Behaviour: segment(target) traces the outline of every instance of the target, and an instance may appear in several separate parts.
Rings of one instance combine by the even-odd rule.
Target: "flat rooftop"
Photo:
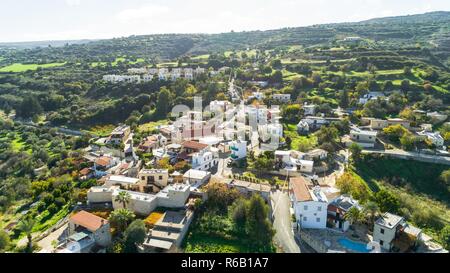
[[[403,217],[394,214],[388,213],[384,213],[381,217],[376,220],[375,224],[391,229],[394,228],[400,223],[404,220]]]

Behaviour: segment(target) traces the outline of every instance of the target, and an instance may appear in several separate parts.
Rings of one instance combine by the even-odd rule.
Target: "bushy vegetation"
[[[185,252],[220,253],[238,253],[273,252],[272,238],[274,234],[271,223],[268,218],[268,207],[264,200],[258,195],[254,195],[249,199],[245,199],[235,190],[229,190],[225,184],[215,183],[208,185],[208,200],[196,211],[197,215],[184,242]]]

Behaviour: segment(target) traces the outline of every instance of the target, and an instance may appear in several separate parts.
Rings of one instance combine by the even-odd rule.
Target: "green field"
[[[192,57],[190,58],[193,60],[205,60],[209,59],[210,55],[208,54],[203,54],[205,55],[200,55]]]
[[[61,66],[65,65],[67,63],[63,62],[65,63],[58,63],[38,64],[24,64],[18,63],[12,64],[8,66],[0,68],[0,72],[9,72],[18,73],[32,70],[36,70],[39,68],[49,68]]]

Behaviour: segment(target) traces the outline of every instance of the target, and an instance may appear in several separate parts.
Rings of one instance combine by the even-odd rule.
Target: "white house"
[[[272,99],[280,102],[286,103],[290,102],[291,98],[291,95],[289,94],[273,94]]]
[[[231,157],[233,160],[237,160],[245,158],[247,155],[247,141],[236,140],[231,142],[230,143]]]
[[[381,92],[370,92],[360,97],[359,102],[361,104],[366,104],[368,101],[373,100],[374,100],[380,97],[384,97],[385,95]]]
[[[303,177],[292,177],[290,180],[290,194],[298,226],[303,229],[325,229],[327,220],[327,209],[328,201],[325,195],[321,190],[320,187],[314,187],[307,182]]]
[[[251,98],[256,98],[258,100],[263,100],[265,97],[264,93],[257,91],[256,92],[252,92],[252,94]]]
[[[313,104],[309,104],[305,103],[303,106],[304,111],[304,115],[307,116],[314,116],[316,112],[315,111],[317,106]]]
[[[202,150],[202,151],[196,153],[192,155],[192,168],[198,170],[203,170],[205,171],[210,169],[214,166],[218,164],[219,158],[218,153],[216,152],[206,150]]]
[[[375,221],[373,235],[373,240],[379,243],[382,248],[386,250],[390,251],[392,247],[392,243],[402,226],[405,222],[404,218],[390,213],[384,213],[380,218]]]
[[[146,74],[142,76],[142,80],[145,82],[147,82],[152,81],[154,76],[151,74]]]
[[[440,148],[444,146],[444,139],[440,134],[439,132],[433,132],[421,131],[423,132],[418,132],[418,135],[425,137],[432,142],[435,146]]]
[[[136,178],[128,177],[120,175],[113,175],[108,178],[107,178],[105,183],[104,186],[106,187],[119,186],[124,189],[131,190],[139,190],[140,186],[140,180]]]
[[[183,176],[183,180],[185,183],[189,183],[193,189],[197,189],[208,182],[211,177],[211,173],[207,171],[198,170],[190,169]]]
[[[259,125],[258,127],[258,131],[259,135],[263,142],[266,142],[270,140],[275,141],[279,141],[280,138],[283,137],[283,128],[282,124],[278,123],[269,123],[271,124]]]
[[[351,130],[350,134],[350,138],[352,141],[365,148],[373,148],[375,145],[377,137],[377,131],[359,130],[361,129],[356,128]],[[347,143],[348,146],[352,143]]]

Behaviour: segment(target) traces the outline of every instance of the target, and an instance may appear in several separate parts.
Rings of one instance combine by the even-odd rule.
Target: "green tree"
[[[135,218],[135,214],[129,210],[127,209],[122,208],[120,209],[114,210],[110,215],[108,220],[109,220],[112,226],[117,228],[118,231],[121,232],[125,230],[130,222]]]
[[[115,197],[115,201],[118,202],[122,203],[124,209],[125,208],[126,208],[131,198],[130,194],[128,192],[124,191],[120,191],[118,195]]]
[[[354,162],[359,162],[361,159],[362,149],[360,145],[356,143],[352,143],[349,148],[349,150],[351,153],[352,158]]]
[[[400,207],[400,203],[397,197],[390,192],[384,189],[379,190],[375,195],[376,204],[377,203],[379,207],[381,212],[384,212],[397,213]]]
[[[450,225],[446,225],[441,231],[439,235],[439,238],[442,244],[445,249],[450,250]]]
[[[245,228],[246,219],[247,201],[243,198],[238,198],[232,205],[229,210],[230,210],[231,217],[235,225],[238,230],[243,230],[244,226]]]
[[[368,201],[363,207],[363,211],[365,215],[369,220],[369,227],[373,227],[375,219],[379,214],[380,212],[380,210],[376,202],[370,201]]]
[[[17,110],[19,116],[26,118],[30,118],[34,116],[39,115],[43,112],[43,109],[38,100],[35,96],[29,95],[25,97]]]
[[[33,248],[32,239],[32,232],[35,225],[35,220],[31,218],[25,218],[27,219],[22,219],[19,223],[17,228],[22,232],[26,234],[28,242],[27,245],[27,252],[29,252],[31,253]]]
[[[349,97],[348,90],[344,89],[340,94],[339,106],[344,109],[349,107]]]
[[[157,103],[155,112],[155,116],[158,118],[165,118],[169,112],[170,108],[170,91],[165,87],[161,87],[159,94],[158,92]]]
[[[350,222],[350,225],[358,224],[362,222],[364,218],[364,216],[361,211],[357,208],[355,207],[351,207],[346,213],[344,217],[344,219]]]
[[[137,245],[143,243],[146,237],[146,229],[145,224],[143,220],[134,220],[128,227],[125,231],[124,234],[124,252],[127,253],[136,253],[137,251]]]
[[[450,169],[443,171],[440,176],[439,178],[442,183],[446,186],[450,186]]]
[[[10,242],[10,238],[8,234],[5,231],[1,230],[0,231],[0,252],[4,250],[8,247]]]
[[[250,242],[261,250],[266,251],[270,249],[272,241],[275,232],[272,227],[272,225],[268,218],[269,209],[260,195],[253,194],[249,201],[248,208],[246,214],[246,223],[245,227],[249,242]]]

